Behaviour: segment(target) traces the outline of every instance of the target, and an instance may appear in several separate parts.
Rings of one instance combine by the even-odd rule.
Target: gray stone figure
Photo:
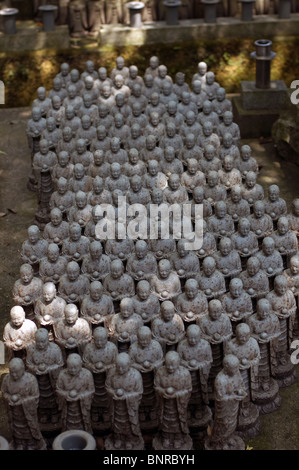
[[[194,189],[199,186],[203,187],[206,183],[206,179],[205,174],[201,171],[199,169],[199,165],[197,159],[193,158],[188,158],[186,164],[187,162],[187,170],[181,174],[181,184],[186,187],[188,193],[193,193]]]
[[[47,225],[46,223],[43,234],[44,238],[49,244],[54,243],[61,246],[64,240],[69,237],[69,223],[63,220],[63,215],[62,211],[58,208],[53,208],[50,213],[50,221]]]
[[[230,155],[226,155],[223,159],[223,167],[219,172],[219,180],[221,184],[222,184],[226,187],[227,191],[230,191],[234,185],[241,185],[242,183],[242,179],[240,171],[234,167],[234,158]]]
[[[213,256],[216,262],[216,268],[224,275],[227,288],[231,279],[238,276],[242,271],[241,261],[239,253],[235,250],[233,248],[231,239],[228,237],[222,237],[219,242],[219,250],[213,254]]]
[[[242,267],[245,267],[248,258],[257,254],[259,249],[257,236],[250,229],[250,221],[244,217],[239,220],[238,225],[238,231],[232,234],[231,238],[233,247],[239,254],[241,258]]]
[[[103,253],[103,247],[100,241],[95,240],[90,243],[89,252],[83,258],[81,269],[81,273],[86,275],[90,281],[103,281],[106,276],[110,273],[110,266],[111,264],[110,257]]]
[[[159,419],[158,414],[158,409],[155,390],[154,387],[154,378],[157,369],[162,366],[164,360],[162,347],[158,341],[152,339],[151,329],[146,326],[142,326],[137,333],[137,341],[130,346],[128,354],[129,354],[131,360],[132,366],[140,372],[143,380],[143,394],[139,409],[139,415],[140,427],[142,431],[155,430],[158,426]]]
[[[80,312],[81,318],[87,320],[93,330],[98,326],[104,324],[114,313],[114,307],[112,299],[107,295],[103,293],[103,287],[101,281],[93,281],[90,285],[90,291],[88,295],[84,296],[80,308]]]
[[[214,235],[217,241],[222,239],[224,237],[232,237],[235,231],[234,221],[232,216],[227,213],[227,203],[222,200],[218,200],[213,204],[213,201],[210,201],[214,208],[214,214],[209,217],[207,221],[207,225],[208,231]]]
[[[278,185],[270,185],[268,189],[268,196],[265,201],[265,210],[266,214],[270,215],[275,225],[274,228],[276,228],[279,217],[287,215],[287,205],[284,199],[280,197],[280,191]]]
[[[178,275],[182,281],[194,277],[199,273],[200,267],[199,259],[194,252],[186,249],[186,244],[187,240],[183,239],[179,239],[177,243],[177,251],[171,255],[170,261],[172,265],[173,269]]]
[[[181,292],[181,283],[178,274],[174,271],[172,269],[170,261],[167,259],[161,259],[158,264],[158,274],[153,274],[151,280],[150,280],[152,291],[158,298],[160,301],[167,300],[175,299]]]
[[[108,162],[104,162],[104,160],[105,152],[101,149],[96,149],[93,153],[93,162],[90,167],[90,173],[91,177],[95,179],[97,177],[101,177],[104,181],[106,177],[110,176],[110,165]]]
[[[205,74],[205,78],[202,82],[202,86],[204,91],[206,92],[208,99],[212,101],[212,100],[216,98],[216,94],[218,89],[220,86],[215,80],[215,76],[213,72],[207,70]]]
[[[249,145],[242,145],[240,149],[239,155],[236,159],[236,165],[242,175],[242,177],[244,180],[248,172],[252,171],[257,174],[259,173],[259,168],[258,164],[256,160],[252,155],[252,151]]]
[[[226,92],[224,88],[220,87],[221,88],[218,88],[216,92],[216,96],[215,100],[212,101],[212,108],[214,112],[218,115],[220,121],[222,121],[224,112],[228,111],[232,111],[232,102],[228,99],[226,97]]]
[[[213,127],[213,132],[216,133],[218,132],[219,121],[219,117],[217,113],[213,110],[212,102],[209,100],[207,100],[203,102],[203,106],[202,110],[198,115],[197,120],[201,125],[203,129],[204,127],[205,122],[209,121],[212,123]]]
[[[34,304],[36,301],[42,294],[43,283],[41,279],[34,275],[32,265],[28,264],[22,264],[20,268],[20,278],[14,283],[12,293],[14,304],[17,305],[22,306],[26,314],[26,318],[33,319],[34,317],[33,311],[34,309]]]
[[[86,2],[83,0],[70,0],[70,3],[68,5],[68,18],[69,18],[68,22],[71,36],[77,38],[83,37],[87,35],[88,25],[87,13],[86,6]]]
[[[186,338],[181,341],[178,346],[177,351],[181,359],[181,364],[190,371],[192,383],[192,390],[190,399],[188,405],[188,423],[190,428],[194,428],[202,430],[206,430],[207,426],[212,420],[212,413],[208,406],[209,402],[208,393],[208,379],[212,361],[212,353],[210,345],[206,340],[201,338],[201,332],[198,325],[189,325],[186,331]]]
[[[280,332],[280,327],[279,320],[276,315],[272,312],[271,306],[269,302],[265,297],[257,301],[257,311],[247,320],[252,336],[258,342],[260,351],[260,359],[257,380],[257,386],[255,390],[255,395],[253,401],[258,407],[261,414],[271,413],[279,408],[281,404],[281,398],[279,395],[279,389],[277,381],[273,378],[275,373],[275,369],[277,365],[277,353],[278,339]]]
[[[181,155],[182,162],[183,162],[186,166],[189,159],[194,159],[199,163],[200,160],[203,156],[203,151],[196,143],[197,139],[193,133],[190,132],[185,135],[184,143],[184,147],[182,148]]]
[[[194,81],[200,81],[203,85],[205,82],[206,74],[208,70],[207,64],[203,61],[202,61],[197,64],[197,72],[193,75],[192,79],[192,83],[196,82]]]
[[[41,259],[45,257],[47,252],[48,246],[48,242],[41,237],[40,231],[39,227],[35,225],[31,225],[28,229],[27,233],[29,238],[22,243],[21,252],[21,257],[24,264],[28,264],[32,265],[35,274],[38,270]]]
[[[238,124],[234,122],[233,121],[233,113],[230,111],[225,111],[223,115],[223,122],[219,124],[218,130],[220,139],[222,141],[224,135],[228,132],[232,135],[233,141],[233,142],[236,146],[239,142],[240,138],[240,129]]]
[[[92,374],[89,370],[82,366],[82,359],[78,354],[73,353],[68,356],[66,364],[66,368],[60,371],[56,384],[56,390],[59,406],[62,416],[62,428],[63,432],[69,430],[84,430],[92,435],[91,418],[91,404],[95,390],[93,378]]]
[[[80,268],[79,264],[75,261],[70,261],[67,265],[65,274],[61,276],[58,286],[58,290],[59,296],[63,298],[69,305],[74,303],[78,304],[82,301],[84,297],[89,291],[90,284],[88,278],[84,274],[80,274]]]
[[[215,382],[215,415],[213,424],[211,434],[205,441],[205,450],[245,450],[245,445],[243,441],[235,432],[237,427],[240,403],[246,396],[246,392],[242,378],[239,369],[239,360],[235,355],[229,354],[223,358],[223,368],[216,377]]]
[[[35,376],[38,382],[39,392],[38,415],[40,428],[44,431],[58,430],[60,426],[59,419],[60,419],[56,395],[56,383],[58,375],[64,364],[61,351],[58,345],[49,341],[49,334],[45,328],[39,328],[35,335],[35,342],[28,348],[26,360],[26,366],[29,372]]]
[[[150,280],[151,276],[157,273],[158,269],[157,261],[153,253],[149,252],[149,246],[145,240],[137,240],[135,246],[134,252],[127,258],[126,271],[129,275],[130,274],[135,281],[146,280]]]
[[[30,373],[25,371],[25,365],[21,358],[13,358],[9,363],[9,373],[4,377],[1,389],[5,403],[7,407],[12,437],[12,441],[10,445],[10,450],[46,450],[46,444],[40,431],[38,421],[37,411],[39,399],[39,391],[37,379]]]
[[[240,156],[240,151],[238,146],[234,144],[232,135],[228,132],[224,134],[220,148],[219,153],[219,157],[223,162],[224,156],[229,155],[233,157],[235,166],[240,172],[242,176],[242,179],[244,179],[246,170],[243,170],[243,169],[242,165],[241,167],[239,162]]]
[[[57,164],[54,168],[53,171],[53,178],[56,191],[58,188],[58,182],[61,177],[66,179],[68,181],[73,176],[74,166],[72,162],[71,164],[69,152],[65,151],[62,151],[58,153],[57,158],[58,159]],[[51,199],[50,202],[51,204]]]
[[[92,206],[88,203],[87,194],[84,192],[79,190],[75,195],[75,204],[69,211],[68,216],[68,220],[70,224],[73,222],[78,223],[82,230],[92,218]]]
[[[142,319],[145,326],[149,326],[154,319],[160,315],[160,301],[151,291],[150,283],[146,280],[142,280],[137,282],[136,289],[136,294],[133,298],[133,303],[134,313],[138,314]]]
[[[231,323],[229,317],[224,313],[221,301],[217,299],[214,299],[209,302],[208,309],[209,310],[207,314],[199,318],[197,322],[202,332],[202,338],[208,341],[211,345],[213,360],[209,374],[208,387],[209,399],[214,399],[214,384],[215,378],[222,368],[222,363],[224,355],[224,349],[227,342],[232,337],[233,333]]]
[[[286,216],[281,216],[277,221],[277,229],[270,235],[274,239],[275,247],[281,254],[283,258],[285,268],[289,266],[290,258],[298,252],[298,242],[297,238],[296,233],[289,229],[289,224],[288,220]]]
[[[274,239],[268,236],[263,239],[262,243],[262,247],[260,251],[255,255],[259,259],[261,268],[265,271],[269,279],[270,287],[272,290],[273,286],[273,281],[275,277],[283,272],[283,260],[281,255],[278,250],[275,249]]]
[[[164,158],[160,163],[161,167],[161,171],[165,174],[168,179],[171,174],[177,174],[181,176],[184,170],[183,165],[180,158],[180,153],[181,143],[176,149],[176,142],[171,142],[172,139],[169,139],[169,145],[165,147],[163,146],[165,142],[160,145],[164,150]],[[170,124],[167,124],[168,128],[172,128],[172,132],[174,132],[174,125]]]
[[[227,197],[226,187],[219,182],[219,177],[218,172],[214,170],[210,170],[207,174],[207,184],[205,188],[205,198],[210,202],[212,206],[214,206],[216,202],[223,201],[225,201]]]
[[[37,328],[35,323],[31,320],[25,318],[25,312],[21,306],[14,306],[10,311],[10,320],[4,327],[3,336],[3,340],[8,353],[8,358],[18,357],[22,359],[26,358],[26,349],[33,343],[35,339],[35,335]]]
[[[290,267],[285,270],[284,270],[283,274],[286,278],[288,283],[288,288],[292,291],[294,295],[296,300],[297,308],[294,326],[293,329],[293,339],[298,339],[299,335],[298,326],[298,298],[299,276],[299,257],[297,253],[296,255],[292,256],[290,260],[289,266]]]
[[[278,338],[277,361],[277,367],[275,371],[275,377],[280,387],[285,387],[291,385],[296,379],[296,371],[294,366],[290,360],[290,347],[293,336],[293,331],[297,307],[296,300],[292,291],[288,287],[287,279],[282,275],[275,276],[274,285],[274,289],[268,293],[266,298],[270,303],[273,313],[278,317],[280,325],[280,334]]]
[[[236,328],[236,337],[232,339],[226,344],[225,355],[230,354],[235,355],[239,360],[239,368],[247,394],[241,403],[240,406],[237,429],[238,434],[244,437],[253,437],[259,435],[261,428],[261,424],[259,418],[259,411],[257,407],[253,402],[258,385],[258,373],[260,357],[260,350],[257,340],[251,336],[250,327],[245,323],[239,323]]]
[[[39,328],[42,328],[47,330],[48,337],[50,341],[54,341],[54,334],[53,325],[57,322],[64,318],[64,311],[66,303],[63,299],[57,296],[55,284],[51,282],[46,282],[43,287],[43,293],[40,299],[35,302],[34,310],[35,318],[35,322]]]
[[[225,279],[223,274],[218,270],[216,268],[216,261],[212,256],[208,256],[203,259],[202,266],[202,271],[196,277],[197,282],[198,280],[199,289],[203,291],[206,296],[208,300],[220,298],[226,291]]]
[[[69,237],[63,241],[61,250],[61,254],[69,261],[74,261],[79,262],[83,260],[83,257],[89,253],[90,243],[89,239],[85,236],[81,235],[82,231],[80,224],[75,221],[70,223],[69,232]]]
[[[137,333],[139,328],[143,325],[143,321],[139,315],[134,312],[134,306],[132,298],[126,297],[128,298],[123,298],[120,302],[120,311],[114,315],[108,320],[107,325],[109,333],[110,338],[113,343],[117,345],[119,353],[122,352],[128,352],[130,345],[137,341]]]
[[[185,334],[184,324],[182,319],[179,314],[176,313],[174,303],[168,300],[161,302],[161,315],[152,321],[151,327],[153,338],[157,340],[161,344],[164,354],[168,351],[172,350],[176,350],[177,344],[184,338]]]
[[[118,353],[117,348],[112,342],[108,341],[108,337],[107,330],[103,327],[99,326],[95,328],[93,335],[93,341],[85,346],[83,357],[83,365],[92,373],[95,387],[95,391],[91,405],[91,423],[93,431],[106,431],[110,430],[112,425],[111,420],[111,409],[112,405],[110,397],[107,392],[105,385],[108,372],[115,365]]]
[[[235,334],[238,324],[245,322],[248,318],[253,312],[252,302],[250,295],[246,293],[243,289],[243,284],[240,278],[232,278],[229,284],[229,292],[224,295],[221,300],[224,312],[228,315],[230,319],[232,324],[233,331]]]
[[[117,357],[115,366],[108,372],[106,382],[106,389],[112,401],[112,433],[105,441],[105,450],[144,450],[144,442],[141,433],[139,421],[139,408],[143,392],[143,383],[141,374],[137,369],[132,366],[129,355],[125,353],[120,353]]]
[[[112,296],[113,302],[118,302],[122,299],[126,297],[133,297],[135,294],[135,287],[133,278],[128,274],[124,272],[124,267],[123,263],[120,259],[116,259],[111,262],[110,275],[109,273],[105,278],[103,282],[104,292]]]
[[[97,126],[96,131],[96,138],[92,140],[90,148],[91,152],[95,152],[95,150],[102,150],[104,153],[111,148],[111,139],[108,135],[108,129],[102,124],[101,124]]]
[[[198,112],[201,112],[203,105],[204,101],[206,101],[207,97],[207,95],[203,89],[202,87],[202,83],[200,80],[196,79],[197,80],[192,81],[191,94],[191,100],[196,104]]]
[[[298,237],[299,229],[299,199],[297,198],[293,200],[291,206],[291,212],[287,214],[288,219],[289,223],[289,228],[296,233],[297,238]]]
[[[48,247],[46,256],[41,260],[39,268],[39,276],[44,283],[51,282],[57,285],[60,281],[61,276],[65,274],[67,266],[67,262],[66,258],[60,255],[60,250],[58,244],[54,243],[50,243]]]
[[[269,281],[267,275],[263,269],[259,259],[255,256],[251,256],[247,261],[246,270],[244,270],[238,275],[242,282],[244,291],[248,293],[252,299],[253,309],[255,311],[257,301],[262,298],[266,296],[270,290]]]
[[[74,304],[67,304],[64,309],[64,318],[54,324],[54,331],[55,341],[61,348],[64,360],[72,353],[78,353],[82,355],[86,344],[91,341],[92,335],[89,323],[83,318],[79,317],[79,312],[77,306]]]
[[[83,164],[79,163],[74,166],[73,176],[72,177],[69,181],[69,190],[73,192],[74,193],[73,198],[73,204],[75,201],[75,195],[78,191],[82,191],[86,193],[90,192],[91,191],[93,186],[93,182],[91,176],[85,174],[85,170]]]
[[[204,315],[208,313],[208,304],[206,296],[200,291],[196,279],[189,278],[186,282],[184,288],[184,292],[177,297],[175,304],[176,310],[183,320],[185,325],[186,326],[198,320]]]
[[[265,206],[264,201],[258,200],[253,203],[252,209],[253,207],[253,213],[249,217],[251,231],[255,233],[259,241],[259,247],[262,243],[262,240],[266,237],[270,236],[273,232],[273,222],[270,216],[265,213]]]
[[[93,208],[94,209],[97,205],[106,204],[112,204],[112,197],[110,191],[105,189],[104,186],[104,181],[105,181],[102,177],[97,175],[93,179],[93,184],[92,189],[93,190],[88,193],[88,202]],[[110,166],[108,163],[109,171],[110,173]],[[98,150],[94,153],[99,152]]]
[[[179,354],[174,351],[169,351],[165,357],[165,365],[160,367],[157,371],[155,377],[155,389],[159,397],[160,415],[160,422],[158,435],[156,435],[153,441],[153,446],[155,450],[167,450],[184,449],[188,450],[192,449],[192,441],[189,434],[187,410],[192,388],[191,376],[187,368],[182,365]]]

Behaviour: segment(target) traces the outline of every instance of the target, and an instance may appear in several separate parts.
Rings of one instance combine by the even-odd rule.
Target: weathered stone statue
[[[41,327],[47,330],[48,335],[50,341],[54,341],[54,336],[53,325],[57,322],[64,318],[64,310],[66,303],[63,299],[57,296],[55,284],[51,282],[46,282],[43,286],[42,296],[36,301],[34,306],[35,322],[39,328]]]
[[[258,343],[251,335],[250,328],[246,323],[239,323],[236,328],[236,337],[230,340],[226,346],[225,353],[235,355],[239,360],[239,368],[247,394],[241,403],[239,413],[237,430],[239,434],[244,437],[253,437],[259,434],[261,428],[261,424],[259,420],[259,410],[252,402],[255,396],[255,392],[258,388],[258,373],[260,357],[260,351]]]
[[[60,282],[60,278],[66,273],[67,264],[67,260],[62,256],[60,256],[60,252],[58,244],[54,243],[50,243],[48,246],[46,257],[42,258],[39,268],[39,276],[44,283],[51,282],[56,285]]]
[[[184,288],[184,292],[177,297],[175,304],[177,313],[180,315],[186,325],[193,323],[208,312],[208,304],[206,296],[199,290],[197,281],[193,277],[186,280]]]
[[[181,359],[182,366],[186,367],[190,372],[192,383],[192,391],[188,406],[188,423],[191,428],[204,430],[212,419],[212,413],[208,406],[209,402],[208,393],[208,379],[212,361],[212,353],[210,345],[206,340],[201,338],[201,332],[198,325],[189,325],[186,331],[186,338],[181,341],[178,346],[177,351]]]
[[[279,389],[277,381],[273,378],[277,364],[277,353],[278,339],[280,332],[280,327],[279,320],[276,315],[272,312],[271,306],[269,302],[265,297],[257,301],[257,309],[256,313],[249,317],[247,321],[253,338],[258,342],[260,351],[260,359],[258,371],[257,382],[253,401],[258,407],[261,414],[271,413],[279,408],[281,403],[281,398],[279,395]]]
[[[104,324],[114,313],[114,306],[111,297],[103,293],[103,287],[101,282],[96,280],[90,283],[90,290],[89,294],[85,295],[83,299],[80,307],[80,311],[81,317],[88,321],[92,328],[93,329],[98,326]]]
[[[250,295],[252,302],[254,312],[256,307],[256,302],[260,299],[266,296],[270,290],[269,281],[268,277],[261,265],[260,260],[255,256],[253,256],[247,259],[246,270],[244,270],[238,275],[242,282],[244,291]]]
[[[62,248],[61,249],[61,253],[69,262],[73,261],[77,262],[81,262],[85,256],[89,253],[90,247],[90,240],[86,236],[82,235],[82,230],[80,224],[76,221],[70,222],[69,231],[69,237],[63,240]]]
[[[149,250],[148,243],[144,240],[137,240],[135,245],[135,249],[133,253],[128,257],[126,267],[126,272],[132,276],[135,281],[139,281],[143,279],[150,280],[151,276],[157,273],[158,269],[157,261],[154,255]]]
[[[298,238],[299,230],[299,198],[297,198],[293,200],[291,206],[291,212],[287,215],[289,223],[289,228],[296,233],[296,234]]]
[[[86,36],[88,28],[88,23],[86,6],[86,2],[83,0],[70,0],[68,7],[69,26],[71,37],[82,37]]]
[[[142,280],[137,283],[136,288],[136,294],[133,298],[133,303],[134,313],[138,314],[142,318],[144,325],[149,326],[154,319],[160,315],[160,302],[158,298],[151,291],[150,283],[146,280]]]
[[[214,400],[214,383],[216,375],[221,371],[224,354],[224,349],[227,341],[232,337],[233,333],[231,323],[228,315],[224,313],[221,302],[217,299],[214,299],[209,302],[208,310],[209,309],[208,313],[200,318],[197,322],[202,332],[202,338],[206,340],[210,343],[212,351],[213,361],[210,371],[209,378],[209,398]]]
[[[61,370],[58,377],[56,385],[56,389],[59,405],[62,415],[62,430],[65,431],[74,429],[79,430],[81,429],[91,434],[92,434],[91,419],[91,415],[90,413],[92,400],[95,390],[92,373],[87,369],[82,366],[82,359],[78,354],[73,353],[68,356],[65,369]]]
[[[50,215],[50,222],[46,224],[43,234],[45,240],[49,243],[54,243],[61,246],[64,240],[69,237],[69,223],[63,220],[63,214],[60,209],[56,207],[51,210]]]
[[[232,234],[231,238],[233,247],[239,254],[241,258],[242,266],[243,267],[245,266],[248,258],[253,255],[257,254],[259,249],[257,236],[250,229],[250,223],[248,219],[244,217],[239,220],[238,225],[238,231]]]
[[[68,188],[68,181],[65,177],[60,177],[56,184],[56,191],[52,192],[49,204],[50,209],[59,208],[63,215],[63,219],[66,221],[69,210],[73,206],[75,198],[74,192]]]
[[[118,353],[117,348],[112,342],[108,341],[108,334],[105,328],[98,326],[93,333],[93,341],[85,346],[83,357],[83,365],[92,373],[95,387],[95,391],[91,406],[91,421],[92,429],[98,431],[106,431],[111,429],[111,407],[112,405],[110,397],[107,392],[105,385],[108,371],[115,365]]]
[[[14,306],[10,311],[10,321],[5,325],[3,333],[3,338],[5,346],[7,349],[8,355],[10,359],[13,357],[19,357],[23,360],[26,356],[26,350],[30,344],[34,342],[35,337],[35,333],[37,329],[35,323],[31,320],[25,318],[25,312],[21,306]]]
[[[246,396],[246,392],[239,368],[239,360],[235,355],[229,354],[223,360],[223,368],[216,377],[215,382],[215,415],[213,424],[211,434],[206,440],[205,445],[205,450],[245,450],[245,445],[243,441],[235,432],[237,427],[240,403]]]
[[[292,291],[288,287],[287,279],[282,275],[277,275],[274,281],[274,289],[266,297],[270,303],[273,313],[278,317],[280,325],[280,334],[278,338],[277,360],[278,362],[275,372],[275,377],[280,387],[285,387],[291,385],[296,379],[296,371],[290,359],[290,347],[293,336],[293,330],[296,312],[297,309],[296,300]]]
[[[250,222],[250,227],[251,231],[255,233],[258,239],[260,245],[262,244],[262,240],[266,237],[271,236],[273,229],[273,222],[270,216],[265,213],[265,206],[264,201],[258,200],[253,203],[252,209],[253,207],[253,213],[248,217]]]
[[[245,322],[248,318],[253,312],[252,302],[249,294],[243,290],[243,284],[240,278],[234,278],[230,280],[229,288],[229,292],[224,295],[221,300],[224,311],[228,315],[230,319],[232,324],[233,332],[235,333],[237,326],[240,322]]]
[[[208,300],[221,297],[226,291],[225,279],[223,274],[218,270],[216,268],[216,261],[212,256],[208,256],[203,259],[202,265],[202,271],[196,277],[197,282],[198,280],[199,289],[204,292]]]
[[[285,267],[289,266],[290,258],[298,252],[298,242],[297,238],[296,233],[289,229],[289,224],[287,216],[281,216],[277,221],[277,229],[270,235],[274,239],[275,247],[281,254],[283,258],[284,264]]]
[[[244,183],[243,198],[247,200],[250,206],[252,206],[255,201],[264,199],[264,191],[261,185],[260,185],[256,182],[257,178],[256,172],[252,171],[248,171],[246,174]]]
[[[33,319],[34,315],[33,313],[35,301],[42,295],[42,290],[43,284],[42,280],[34,276],[33,268],[31,264],[22,264],[20,268],[20,278],[14,283],[12,292],[13,298],[15,305],[19,305],[23,307],[27,318]]]
[[[152,338],[152,334],[150,328],[146,326],[142,326],[137,333],[137,341],[130,346],[129,351],[129,355],[131,359],[132,366],[141,373],[143,382],[143,394],[139,409],[139,417],[141,430],[145,431],[150,430],[155,430],[158,426],[158,413],[156,396],[154,388],[154,377],[157,369],[162,366],[164,358],[163,357],[163,351],[160,343]]]
[[[236,165],[242,175],[242,178],[245,179],[248,172],[252,172],[256,173],[256,176],[259,172],[259,168],[258,164],[256,160],[252,155],[252,153],[251,149],[249,145],[242,145],[240,150],[240,154],[236,160]]]
[[[268,191],[268,196],[265,202],[265,211],[272,219],[274,223],[274,228],[276,228],[277,220],[278,222],[279,217],[287,215],[287,205],[284,199],[280,197],[280,190],[278,186],[274,184],[269,186]]]
[[[170,259],[173,269],[178,275],[182,281],[190,278],[194,278],[198,274],[200,270],[200,264],[198,258],[194,252],[186,249],[186,239],[180,239],[177,243],[177,252],[172,255]]]
[[[215,203],[214,208],[214,214],[209,217],[207,221],[207,227],[209,232],[213,234],[217,241],[224,237],[230,237],[234,234],[235,230],[234,221],[231,215],[227,213],[227,205],[224,200],[220,200]]]
[[[181,284],[180,279],[177,273],[171,270],[171,265],[170,261],[166,259],[161,259],[158,264],[158,273],[155,275],[153,275],[150,282],[153,293],[157,296],[160,301],[174,299],[181,293]]]
[[[90,286],[88,278],[84,274],[80,274],[80,267],[78,263],[74,261],[67,263],[66,274],[62,275],[59,282],[58,286],[58,290],[59,296],[63,298],[67,303],[74,303],[78,305],[83,299],[85,295],[89,292],[89,288]]]
[[[299,257],[297,253],[296,255],[292,256],[290,260],[290,266],[288,269],[284,270],[283,274],[286,278],[288,283],[288,288],[292,291],[294,295],[296,300],[297,308],[295,320],[293,330],[293,339],[298,339],[299,335],[298,316],[298,296],[299,290],[298,292],[299,282]]]
[[[174,303],[168,300],[161,303],[161,316],[156,318],[152,321],[151,330],[152,330],[153,338],[157,340],[161,345],[165,354],[168,351],[176,349],[177,345],[183,338],[185,334],[184,324],[182,319],[179,314],[176,313]]]
[[[133,299],[128,297],[129,298],[123,298],[120,302],[120,311],[114,315],[112,315],[110,319],[108,319],[107,325],[111,341],[118,347],[118,352],[128,352],[129,346],[137,340],[137,333],[139,328],[143,325],[143,321],[139,315],[134,312],[134,308]]]
[[[106,389],[112,400],[112,434],[105,441],[105,446],[106,450],[118,450],[122,449],[129,450],[144,450],[144,444],[140,429],[139,420],[139,406],[142,398],[143,388],[143,383],[141,373],[132,366],[129,355],[125,353],[120,353],[116,360],[116,364],[108,373],[106,381]]]
[[[228,191],[235,185],[241,185],[242,183],[242,179],[240,171],[234,167],[234,160],[232,156],[230,155],[226,155],[223,160],[223,169],[219,170],[219,179],[220,183],[224,185]],[[249,214],[245,214],[245,216],[247,215]]]
[[[283,260],[281,255],[277,249],[276,251],[273,238],[268,236],[263,239],[262,243],[262,247],[260,251],[256,255],[260,262],[260,265],[267,275],[269,279],[270,287],[271,289],[273,286],[274,277],[280,274],[282,274],[283,270]]]
[[[232,133],[226,132],[223,136],[221,144],[219,151],[219,156],[220,160],[224,160],[225,156],[229,155],[233,157],[234,161],[234,165],[240,172],[242,176],[242,180],[246,176],[244,175],[240,164],[239,166],[240,152],[238,145],[234,144],[233,138],[231,134]]]
[[[38,383],[35,377],[30,373],[25,371],[25,365],[21,358],[13,358],[9,363],[9,373],[4,377],[1,389],[5,403],[7,407],[12,437],[12,441],[10,445],[10,450],[46,450],[46,444],[40,431],[38,421],[37,411],[39,400],[39,392]]]
[[[84,318],[79,318],[79,312],[77,306],[73,304],[66,304],[64,311],[64,318],[54,324],[54,329],[55,341],[61,348],[64,360],[72,353],[78,353],[82,355],[85,345],[90,342],[92,337],[90,325]]]
[[[237,251],[233,249],[232,243],[231,239],[227,237],[222,237],[219,242],[219,250],[214,253],[213,256],[216,262],[216,268],[224,275],[227,288],[231,279],[238,276],[242,271],[240,255]]]
[[[26,362],[26,367],[37,379],[39,390],[38,417],[40,426],[43,431],[58,430],[60,425],[59,420],[60,419],[56,395],[56,382],[59,373],[64,364],[61,351],[58,345],[49,341],[49,334],[45,328],[39,328],[35,335],[35,343],[28,347]]]
[[[34,270],[35,275],[37,273],[39,268],[39,264],[42,258],[46,256],[48,246],[48,242],[40,237],[40,231],[39,227],[35,225],[31,225],[28,229],[28,239],[23,242],[21,250],[21,254],[22,260],[24,264],[31,264]]]
[[[191,377],[188,369],[181,365],[180,355],[174,351],[169,351],[165,357],[165,365],[159,368],[155,376],[155,388],[159,397],[160,415],[160,421],[159,432],[153,441],[153,446],[155,450],[161,450],[184,449],[188,450],[192,449],[192,441],[189,434],[187,409],[192,389]]]

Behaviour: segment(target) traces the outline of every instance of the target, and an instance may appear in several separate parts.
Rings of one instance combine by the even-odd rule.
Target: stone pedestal
[[[217,5],[219,2],[219,0],[201,0],[201,4],[202,2],[204,5],[204,21],[207,23],[216,23],[216,19],[217,13],[216,14]]]
[[[47,32],[52,31],[55,29],[55,14],[57,13],[58,7],[54,5],[44,5],[39,7],[39,11],[41,12],[42,16],[43,27],[43,31]]]
[[[128,8],[130,15],[130,27],[135,28],[141,28],[142,26],[142,11],[144,7],[145,6],[143,2],[137,2],[132,2],[126,3],[126,7]]]
[[[2,16],[3,20],[4,33],[8,35],[12,35],[16,34],[17,30],[16,29],[16,17],[19,12],[19,10],[14,8],[4,8],[6,9],[0,10],[0,15]]]
[[[166,11],[166,24],[169,25],[178,25],[179,21],[178,19],[179,11],[179,6],[181,6],[182,2],[178,0],[179,1],[173,0],[166,0],[162,3],[165,7]]]
[[[241,20],[244,21],[252,21],[253,19],[253,5],[255,2],[255,0],[240,0],[242,6],[241,13]]]

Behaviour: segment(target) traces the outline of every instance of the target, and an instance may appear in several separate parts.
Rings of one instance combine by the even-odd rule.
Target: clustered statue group
[[[200,62],[189,86],[183,72],[177,72],[173,80],[166,68],[154,55],[142,77],[134,64],[128,67],[120,56],[110,74],[102,65],[97,71],[92,61],[87,61],[85,70],[81,72],[63,63],[48,94],[43,86],[38,88],[27,130],[32,157],[32,171],[28,185],[37,191],[39,202],[35,225],[28,227],[28,239],[22,244],[20,275],[13,288],[14,305],[4,331],[4,341],[10,357],[8,374],[4,377],[2,391],[11,423],[13,449],[46,449],[46,434],[71,430],[84,430],[91,434],[104,436],[105,449],[144,449],[144,433],[153,434],[152,447],[157,450],[193,449],[192,435],[203,436],[203,449],[244,449],[244,438],[256,436],[260,431],[260,414],[274,412],[281,404],[279,388],[291,385],[296,379],[295,368],[290,359],[291,342],[299,337],[298,306],[299,270],[298,238],[299,228],[299,199],[294,199],[289,210],[276,184],[268,185],[267,195],[257,181],[259,168],[249,145],[240,145],[239,127],[233,120],[231,103],[205,62]],[[136,239],[122,238],[118,232],[114,240],[97,238],[98,204],[110,203],[117,213],[119,196],[126,196],[128,204],[190,204],[194,225],[198,203],[203,205],[203,243],[199,250],[187,250],[185,238],[176,239],[172,230],[168,239]]]

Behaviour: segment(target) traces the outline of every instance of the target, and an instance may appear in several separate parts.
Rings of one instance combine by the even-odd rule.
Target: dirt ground
[[[0,251],[0,338],[2,338],[3,329],[9,318],[9,311],[13,304],[11,293],[14,282],[19,276],[19,268],[21,264],[20,251],[22,243],[27,237],[27,229],[33,221],[37,203],[36,194],[29,191],[26,186],[30,167],[30,157],[25,130],[30,113],[30,108],[15,108],[11,109],[0,109]],[[299,450],[299,429],[298,425],[299,409],[299,380],[296,384],[280,391],[282,399],[282,407],[274,413],[262,417],[262,430],[260,436],[245,443],[254,449],[271,450]],[[250,144],[257,159],[262,167],[259,180],[266,190],[268,184],[275,183],[280,185],[282,195],[289,205],[294,197],[298,197],[299,167],[281,160],[276,154],[272,143],[255,140],[241,141]],[[9,440],[10,435],[4,403],[0,393],[0,434]],[[0,380],[7,371],[7,366],[3,364],[0,368]]]

